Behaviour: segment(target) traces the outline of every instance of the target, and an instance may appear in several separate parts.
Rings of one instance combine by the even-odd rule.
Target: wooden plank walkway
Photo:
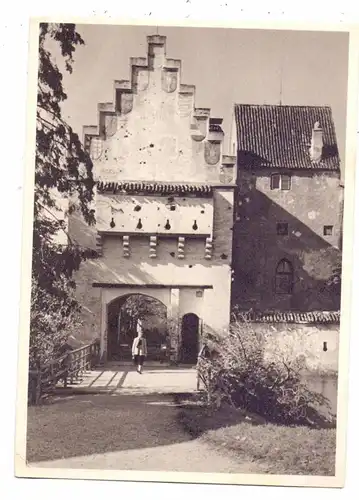
[[[93,392],[102,392],[114,394],[143,394],[160,393],[164,394],[169,393],[189,393],[197,391],[197,376],[195,368],[161,366],[155,365],[145,367],[142,374],[137,373],[136,369],[130,364],[113,366],[109,365],[91,370],[84,373],[79,380],[68,383],[68,389]],[[61,382],[58,387],[61,388]]]

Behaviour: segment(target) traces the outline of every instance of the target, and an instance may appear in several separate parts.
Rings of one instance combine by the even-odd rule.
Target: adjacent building
[[[234,277],[232,302],[241,310],[309,312],[319,310],[338,311],[340,307],[340,296],[336,288],[331,285],[332,277],[340,262],[342,192],[339,157],[332,113],[329,107],[310,106],[254,105],[239,104],[234,107],[235,133],[231,139],[232,149],[236,153],[238,170],[235,213],[233,263]]]

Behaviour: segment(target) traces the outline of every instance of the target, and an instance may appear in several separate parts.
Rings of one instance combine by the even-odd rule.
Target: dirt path
[[[127,450],[102,454],[58,460],[30,464],[31,466],[42,467],[80,469],[125,470],[159,471],[182,472],[215,473],[254,473],[256,468],[254,463],[239,463],[229,455],[221,454],[199,439],[182,443],[143,449]]]
[[[259,472],[254,463],[241,463],[229,454],[219,452],[199,438],[192,439],[178,421],[179,410],[170,395],[132,396],[123,395],[119,396],[91,395],[63,401],[47,407],[35,408],[29,413],[28,454],[30,467],[40,467],[84,469],[131,470],[189,472],[227,473],[244,473]]]

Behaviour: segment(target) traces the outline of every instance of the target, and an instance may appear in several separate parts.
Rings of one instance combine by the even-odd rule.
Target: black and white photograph
[[[340,380],[346,383],[345,351],[341,356],[342,342],[349,337],[348,308],[342,309],[345,290],[344,267],[350,264],[351,240],[344,230],[346,217],[351,217],[352,194],[347,198],[347,186],[353,183],[355,165],[350,159],[347,135],[350,37],[349,31],[102,23],[32,21],[33,79],[29,93],[27,177],[29,181],[27,219],[30,223],[23,245],[29,250],[23,273],[22,327],[18,385],[21,402],[17,408],[18,457],[17,476],[149,480],[336,487],[342,484],[345,465],[344,442],[337,437],[345,434],[345,400],[340,400]]]

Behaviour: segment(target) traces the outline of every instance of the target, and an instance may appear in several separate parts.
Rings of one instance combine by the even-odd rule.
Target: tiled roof
[[[205,196],[211,195],[212,191],[212,186],[205,184],[175,183],[143,182],[101,182],[103,181],[97,183],[97,188],[99,192],[114,192],[135,193],[142,192],[150,194],[193,194]]]
[[[330,311],[295,312],[265,312],[263,313],[251,311],[240,312],[237,318],[240,321],[244,321],[262,323],[291,323],[314,324],[339,324],[340,320],[340,312]]]
[[[340,163],[331,107],[323,106],[258,105],[235,104],[235,114],[239,157],[238,158],[239,164],[242,168],[249,167],[262,167],[302,169],[339,170]],[[323,130],[323,152],[321,161],[317,163],[312,162],[309,153],[314,123],[318,121]]]

